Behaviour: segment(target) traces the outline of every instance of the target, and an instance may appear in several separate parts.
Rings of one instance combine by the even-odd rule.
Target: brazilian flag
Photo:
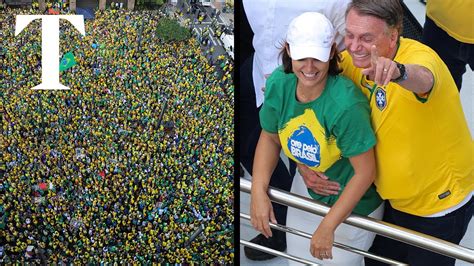
[[[60,62],[60,71],[63,71],[68,69],[76,64],[76,62],[74,56],[71,52],[67,52],[63,57]]]

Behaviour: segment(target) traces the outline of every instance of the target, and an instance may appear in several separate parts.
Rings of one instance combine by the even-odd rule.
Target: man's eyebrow
[[[359,36],[361,38],[368,37],[372,37],[375,35],[369,32],[366,33],[364,33]],[[346,34],[353,34],[351,31],[346,28]]]
[[[371,33],[365,33],[361,35],[361,38],[368,37],[372,37],[375,35]]]

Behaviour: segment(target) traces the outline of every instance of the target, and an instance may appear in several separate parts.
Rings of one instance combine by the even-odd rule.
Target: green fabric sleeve
[[[260,122],[262,129],[269,133],[278,133],[279,120],[281,117],[281,107],[283,98],[279,90],[273,75],[271,75],[267,80],[265,89],[264,98],[264,102],[259,113]]]
[[[333,130],[333,134],[336,136],[337,144],[340,149],[343,156],[347,158],[355,156],[367,151],[376,144],[376,140],[375,135],[371,126],[370,117],[370,111],[367,101],[363,102],[361,101],[348,108],[339,118]]]

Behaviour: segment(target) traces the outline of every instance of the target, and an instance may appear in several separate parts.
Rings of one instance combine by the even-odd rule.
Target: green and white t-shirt
[[[303,164],[316,171],[324,172],[330,179],[339,183],[343,189],[355,172],[348,158],[365,152],[374,146],[376,141],[370,122],[370,111],[367,99],[351,81],[341,76],[329,76],[324,90],[318,98],[308,103],[297,102],[296,95],[297,77],[292,73],[286,75],[281,67],[275,70],[266,82],[265,100],[260,113],[261,128],[270,133],[278,134],[283,151],[290,159]],[[379,206],[382,201],[372,185],[368,190],[353,211],[362,215],[368,215]],[[321,196],[308,189],[311,197],[331,205],[335,203],[340,195]]]

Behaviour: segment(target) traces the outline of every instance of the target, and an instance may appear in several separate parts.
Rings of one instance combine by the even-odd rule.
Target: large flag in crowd
[[[71,67],[75,65],[76,63],[74,56],[71,52],[67,52],[63,57],[60,62],[60,71],[62,71],[66,70]]]

